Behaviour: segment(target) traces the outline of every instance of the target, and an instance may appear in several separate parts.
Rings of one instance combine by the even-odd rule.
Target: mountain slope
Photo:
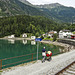
[[[0,18],[0,37],[7,36],[8,35],[15,34],[15,36],[19,36],[24,33],[31,33],[37,35],[39,35],[47,32],[51,30],[55,30],[60,31],[58,30],[64,28],[62,24],[62,26],[59,24],[45,17],[40,16],[42,17],[38,16],[32,16],[22,15],[18,15],[16,16],[7,17],[5,18],[6,17]]]
[[[53,20],[57,22],[61,22],[59,23],[63,22],[66,22],[71,23],[74,19],[75,21],[75,8],[71,7],[66,7],[58,3],[50,4],[41,5],[37,5],[35,6],[28,2],[29,1],[23,0],[0,0],[0,17],[5,16],[9,16],[20,15],[24,15],[25,14],[26,15],[35,16],[39,15],[37,16],[44,16]]]
[[[25,4],[32,6],[34,6],[26,0],[18,0]]]
[[[0,16],[8,16],[19,15],[23,14],[22,15],[24,14],[29,15],[38,15],[43,16],[44,14],[42,12],[35,8],[30,6],[23,3],[18,0],[0,0]]]
[[[48,15],[53,17],[55,19],[61,20],[63,22],[67,22],[71,23],[73,18],[74,20],[75,18],[75,8],[71,7],[67,7],[62,5],[58,3],[53,3],[53,4],[39,5],[36,6],[41,10],[39,11],[43,11],[43,12],[48,14]]]

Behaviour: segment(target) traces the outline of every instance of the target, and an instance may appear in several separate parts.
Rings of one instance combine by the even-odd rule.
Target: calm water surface
[[[38,52],[42,52],[41,51],[45,45],[47,51],[50,50],[52,51],[53,55],[59,54],[61,50],[63,50],[63,48],[61,48],[61,47],[50,44],[51,45],[48,44],[38,43],[34,41],[23,40],[17,41],[19,40],[0,40],[0,60],[3,59],[17,56],[25,55],[35,53],[33,56],[33,60],[36,60],[37,58],[37,49],[38,47]],[[32,60],[31,57],[32,59],[32,55],[27,55],[29,56],[25,56],[17,58],[10,59],[4,60],[2,61],[2,65],[6,65],[7,66],[3,66],[3,68],[11,66],[17,65],[17,63],[16,62],[19,62],[18,65],[19,64],[31,61]],[[38,56],[40,56],[39,59],[42,58],[41,53],[39,53]],[[11,64],[12,63],[16,63],[16,64],[8,65],[5,64]],[[19,61],[23,61],[21,60],[27,60],[27,61],[20,62]],[[29,60],[26,59],[31,59]]]

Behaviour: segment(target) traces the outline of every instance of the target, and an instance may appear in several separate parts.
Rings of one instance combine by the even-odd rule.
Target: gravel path
[[[51,61],[49,62],[50,61],[46,61],[43,63],[42,64],[40,60],[39,59],[36,63],[28,65],[27,65],[16,67],[13,69],[6,71],[2,71],[4,72],[0,75],[53,75],[66,66],[72,62],[75,61],[75,50],[71,50],[73,51],[68,52],[55,56],[53,56]]]

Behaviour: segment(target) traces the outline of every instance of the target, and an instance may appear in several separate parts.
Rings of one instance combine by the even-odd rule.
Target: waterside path
[[[71,52],[65,52],[67,53],[60,54],[56,56],[53,56],[51,61],[49,62],[50,61],[46,61],[43,63],[42,64],[41,60],[39,60],[35,63],[27,65],[19,66],[17,68],[17,66],[11,69],[5,70],[7,71],[4,70],[1,75],[53,75],[62,69],[66,66],[74,61],[75,61],[75,49],[73,50],[69,51]]]

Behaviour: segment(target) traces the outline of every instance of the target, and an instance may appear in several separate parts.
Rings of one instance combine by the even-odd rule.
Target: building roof
[[[61,30],[64,32],[70,32],[70,30]]]
[[[52,32],[49,32],[49,34],[54,34],[53,30]]]

